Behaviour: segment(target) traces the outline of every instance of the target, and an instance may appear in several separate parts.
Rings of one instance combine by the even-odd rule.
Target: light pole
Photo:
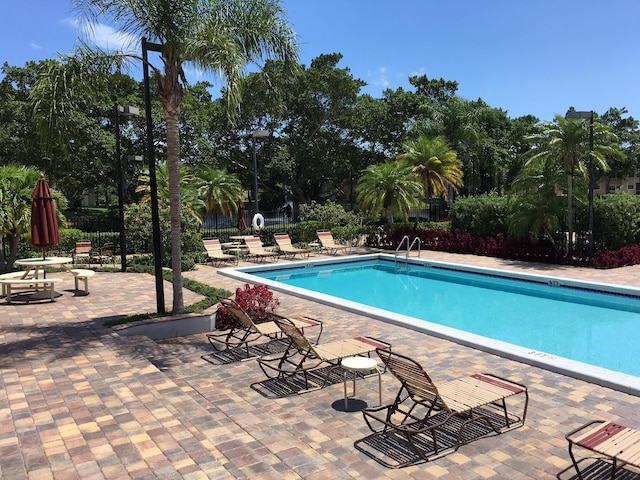
[[[258,176],[257,163],[256,140],[258,138],[267,138],[271,133],[267,130],[255,130],[252,134],[253,159],[254,177],[254,189],[255,211],[256,216],[259,212],[258,189]]]
[[[594,165],[593,161],[594,139],[594,111],[577,111],[572,108],[566,112],[565,119],[590,119],[589,148],[589,177],[588,200],[588,257],[590,261],[594,253],[594,190]]]
[[[162,52],[162,45],[154,43],[147,42],[146,38],[142,38],[142,50],[144,90],[146,122],[147,144],[149,171],[150,196],[151,204],[154,257],[154,266],[157,309],[157,313],[161,314],[165,314],[164,293],[162,263],[162,250],[159,217],[159,207],[158,202],[155,157],[153,137],[153,124],[149,77],[148,51]]]
[[[130,162],[140,162],[140,170],[143,171],[144,169],[144,157],[140,155],[128,155],[127,157],[127,161]]]
[[[120,220],[119,224],[120,230],[119,239],[120,243],[121,263],[121,272],[126,271],[126,242],[124,216],[124,180],[120,144],[120,130],[119,119],[120,115],[127,116],[135,116],[139,115],[139,108],[131,106],[121,106],[116,102],[114,105],[114,123],[116,146],[115,156],[118,173],[118,204]]]

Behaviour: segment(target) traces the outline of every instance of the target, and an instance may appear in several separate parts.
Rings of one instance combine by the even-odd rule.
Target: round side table
[[[344,403],[345,409],[348,409],[348,405],[347,382],[348,372],[353,372],[353,396],[355,396],[356,390],[356,379],[357,373],[373,370],[378,374],[379,406],[382,402],[381,385],[381,372],[375,359],[367,357],[357,356],[352,357],[347,357],[341,360],[341,365],[344,370]]]

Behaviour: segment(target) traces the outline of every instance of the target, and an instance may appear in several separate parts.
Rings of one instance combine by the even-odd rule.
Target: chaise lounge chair
[[[258,261],[262,261],[269,258],[275,261],[279,260],[278,259],[278,252],[267,250],[263,247],[262,243],[259,237],[245,237],[244,239],[248,252],[246,256],[247,259],[253,258]]]
[[[489,374],[476,374],[450,381],[436,386],[425,370],[415,361],[408,357],[386,349],[377,351],[384,364],[401,383],[401,388],[392,404],[363,410],[364,419],[371,430],[375,432],[390,430],[404,435],[412,449],[425,461],[441,457],[459,448],[465,427],[472,423],[482,421],[498,434],[524,425],[528,403],[528,394],[526,386]],[[505,398],[524,393],[525,398],[522,416],[517,417],[507,412]],[[428,456],[421,446],[432,444],[432,454]],[[439,438],[450,440],[443,450],[438,442]],[[374,421],[381,424],[383,430],[376,430],[373,425]],[[455,443],[451,440],[452,435],[456,437]]]
[[[336,243],[330,231],[318,231],[317,235],[322,249],[326,250],[330,254],[337,254],[338,251],[344,251],[348,253],[351,247],[348,245],[344,245]]]
[[[203,239],[203,243],[206,253],[206,261],[211,261],[214,266],[224,261],[234,261],[237,265],[238,259],[237,255],[228,254],[223,252],[221,243],[220,243],[219,239]]]
[[[272,313],[268,315],[271,321],[255,323],[251,317],[233,300],[229,298],[223,298],[219,301],[237,321],[237,326],[219,333],[210,333],[206,336],[216,352],[228,352],[238,360],[244,361],[256,358],[259,355],[252,355],[250,351],[250,344],[254,344],[261,340],[268,339],[267,343],[283,337],[282,332],[273,319],[285,318]],[[323,325],[321,321],[309,317],[295,316],[288,320],[303,332],[305,328],[320,327],[316,338],[318,341],[322,333]]]
[[[579,427],[565,436],[569,443],[569,454],[580,479],[584,478],[574,456],[572,448],[576,445],[612,460],[611,479],[615,478],[617,470],[625,465],[630,465],[640,469],[640,430],[630,428],[609,421],[595,420]]]
[[[314,345],[290,319],[282,317],[273,319],[282,332],[292,341],[288,350],[282,354],[272,354],[258,358],[258,362],[263,371],[268,378],[282,379],[293,392],[301,393],[322,388],[328,383],[331,372],[340,367],[340,363],[343,358],[354,356],[367,355],[376,350],[386,350],[391,348],[390,344],[372,337],[364,336],[330,342],[322,345]],[[320,373],[322,368],[325,372],[317,385],[310,387],[309,382],[310,373]],[[302,375],[304,379],[304,389],[299,389],[294,385],[293,376]]]
[[[290,238],[288,234],[275,234],[274,239],[277,245],[280,252],[287,258],[293,259],[297,254],[309,256],[310,250],[301,248],[294,247]]]

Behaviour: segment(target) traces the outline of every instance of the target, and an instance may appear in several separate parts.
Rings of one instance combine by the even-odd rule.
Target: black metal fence
[[[69,228],[79,229],[83,232],[81,240],[90,240],[96,249],[108,242],[116,244],[116,252],[119,252],[119,224],[117,218],[99,218],[72,214],[67,216]],[[223,242],[229,242],[231,236],[256,234],[257,230],[252,225],[254,217],[254,212],[244,210],[243,217],[246,229],[238,230],[239,219],[237,214],[231,215],[209,214],[206,218],[201,229],[202,238],[218,238]],[[296,224],[292,215],[285,211],[279,210],[271,212],[262,212],[263,220],[263,233],[287,233],[292,234]],[[409,216],[409,220],[414,223],[433,221],[440,221],[446,218],[447,210],[438,204],[411,209]],[[145,239],[138,236],[127,235],[126,241],[128,253],[151,253],[151,239]]]
[[[209,214],[204,223],[201,230],[203,238],[207,238],[211,237],[218,238],[223,242],[228,242],[230,236],[246,234],[249,235],[256,231],[252,226],[254,219],[255,212],[245,211],[243,217],[245,230],[238,230],[239,221],[239,217],[235,214],[231,216],[216,214]],[[282,211],[277,211],[273,212],[261,212],[263,219],[262,228],[272,230],[277,227],[283,233],[289,233],[295,228],[295,223],[291,215]]]

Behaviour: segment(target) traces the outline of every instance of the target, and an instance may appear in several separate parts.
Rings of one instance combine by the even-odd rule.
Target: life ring
[[[264,227],[264,218],[261,213],[256,213],[253,217],[252,221],[252,225],[254,229],[259,231],[263,229]]]

